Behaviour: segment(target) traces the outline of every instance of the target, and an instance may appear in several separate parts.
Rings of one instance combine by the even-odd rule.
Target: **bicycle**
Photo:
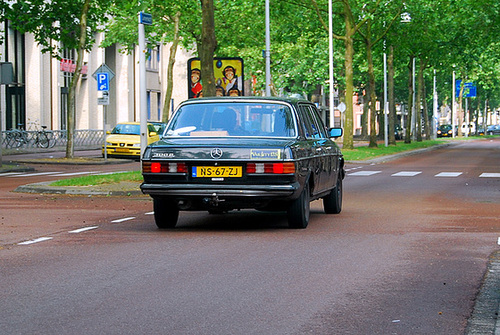
[[[41,126],[42,130],[37,130],[35,134],[34,135],[34,143],[38,145],[39,147],[44,148],[51,148],[55,145],[55,141],[51,140],[52,136],[52,132],[46,131],[47,126]]]
[[[46,131],[47,126],[41,126],[41,130],[28,131],[19,129],[12,129],[5,132],[6,136],[5,141],[7,147],[14,148],[19,148],[25,146],[29,146],[30,143],[37,146],[41,148],[50,148],[55,145],[55,141],[52,140],[53,135],[52,132]],[[37,124],[32,122],[30,126],[36,125]],[[20,124],[17,126],[21,127],[24,125]]]

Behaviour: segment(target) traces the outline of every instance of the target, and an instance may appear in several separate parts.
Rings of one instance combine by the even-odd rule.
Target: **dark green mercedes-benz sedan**
[[[270,211],[282,211],[287,213],[289,226],[293,228],[305,228],[309,223],[310,201],[322,198],[325,213],[339,214],[342,206],[342,181],[345,175],[343,155],[333,139],[342,136],[342,128],[327,129],[319,116],[316,106],[306,100],[276,98],[248,97],[191,99],[180,104],[167,126],[161,140],[148,146],[142,157],[142,172],[144,179],[140,190],[153,198],[155,222],[159,228],[174,228],[180,211],[205,210],[211,213],[223,213],[231,210],[251,208]]]

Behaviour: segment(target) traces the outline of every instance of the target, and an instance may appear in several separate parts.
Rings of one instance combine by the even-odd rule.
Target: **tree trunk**
[[[346,13],[350,13],[349,4],[344,2],[345,24],[346,29],[344,43],[345,41],[345,78],[346,82],[345,95],[345,102],[346,106],[345,117],[343,148],[350,149],[354,149],[353,138],[353,97],[353,54],[354,56],[353,36],[355,32],[354,24],[351,16]]]
[[[422,117],[421,106],[423,95],[423,71],[424,71],[422,58],[420,60],[420,64],[418,72],[417,79],[418,84],[415,104],[415,126],[416,138],[417,142],[422,142]]]
[[[376,104],[376,94],[374,69],[372,52],[372,48],[370,32],[370,23],[368,20],[367,36],[365,40],[367,58],[368,68],[368,76],[370,96],[370,126],[369,147],[377,147],[377,138],[376,123],[377,119]]]
[[[367,139],[368,137],[368,130],[369,120],[368,122],[369,116],[369,96],[370,88],[365,88],[365,90],[361,93],[364,93],[361,98],[362,98],[363,106],[363,113],[361,117],[361,136],[363,140]]]
[[[463,103],[463,101],[464,81],[462,79],[460,90],[458,104],[458,132],[457,137],[463,137],[461,129],[464,122]],[[468,132],[468,125],[466,125],[465,131]],[[464,76],[461,77],[464,78]]]
[[[408,98],[407,115],[405,128],[405,143],[411,143],[411,129],[412,121],[413,97],[413,76],[412,78],[413,72],[413,62],[414,56],[411,55],[409,61],[408,67],[409,71],[408,90],[409,94]]]
[[[424,79],[423,82],[423,97],[424,97],[422,101],[423,106],[424,126],[425,133],[425,137],[426,141],[431,139],[431,133],[432,135],[431,128],[432,123],[430,120],[428,106],[427,99],[425,98],[427,95],[427,87]]]
[[[389,52],[387,61],[388,67],[388,89],[389,109],[389,113],[388,117],[389,121],[388,130],[389,128],[389,133],[388,140],[389,144],[396,145],[395,134],[395,127],[396,111],[395,107],[394,86],[394,49],[392,45],[389,48]]]
[[[180,39],[179,36],[179,24],[181,12],[177,12],[174,17],[174,35],[170,51],[167,70],[167,88],[165,94],[164,105],[162,119],[163,122],[167,122],[170,119],[171,101],[173,89],[173,71],[175,63],[177,50]]]
[[[87,16],[90,6],[90,0],[85,0],[82,10],[80,21],[80,31],[79,42],[77,52],[76,68],[70,83],[68,94],[67,111],[67,137],[66,158],[74,158],[74,133],[76,121],[76,89],[81,76],[81,71],[83,62],[84,48],[86,42],[87,26]]]
[[[214,5],[213,0],[200,0],[202,7],[202,21],[201,44],[199,47],[199,52],[201,67],[201,79],[203,87],[203,96],[207,97],[215,96],[215,85],[213,63],[214,53],[217,45],[215,33],[214,12]]]

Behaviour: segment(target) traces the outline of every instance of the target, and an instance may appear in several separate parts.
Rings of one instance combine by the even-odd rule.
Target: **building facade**
[[[60,61],[46,53],[42,53],[32,34],[22,34],[10,27],[9,22],[4,21],[0,30],[4,42],[0,46],[0,62],[13,64],[13,83],[0,86],[0,123],[2,131],[16,129],[34,130],[44,125],[51,130],[66,130],[67,101],[70,82],[73,75],[76,61],[76,53],[72,50],[63,50]],[[101,32],[95,36],[94,48],[85,54],[83,75],[78,85],[76,95],[76,129],[89,129],[102,130],[105,124],[106,130],[112,129],[117,122],[140,121],[139,98],[139,62],[137,49],[130,54],[121,53],[118,45],[103,48],[99,47],[104,37]],[[169,53],[169,46],[159,45],[149,53],[146,64],[148,120],[162,121],[165,95],[167,84],[167,68]],[[174,69],[173,106],[188,98],[186,68],[188,53],[181,49],[177,53]],[[114,72],[114,78],[110,81],[109,92],[109,106],[98,105],[98,98],[103,94],[97,90],[97,82],[92,75],[103,63]]]

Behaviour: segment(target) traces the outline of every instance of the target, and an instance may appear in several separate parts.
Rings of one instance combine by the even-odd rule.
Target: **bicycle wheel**
[[[44,132],[38,132],[36,136],[36,141],[39,147],[44,148],[48,148],[49,146],[49,140],[47,134]]]
[[[44,133],[47,137],[48,138],[49,148],[51,148],[55,146],[56,142],[56,140],[54,140],[54,135],[52,131],[44,131]]]
[[[13,139],[11,143],[13,148],[18,148],[22,146],[26,143],[25,139],[21,131],[17,130],[13,130],[12,133]]]

